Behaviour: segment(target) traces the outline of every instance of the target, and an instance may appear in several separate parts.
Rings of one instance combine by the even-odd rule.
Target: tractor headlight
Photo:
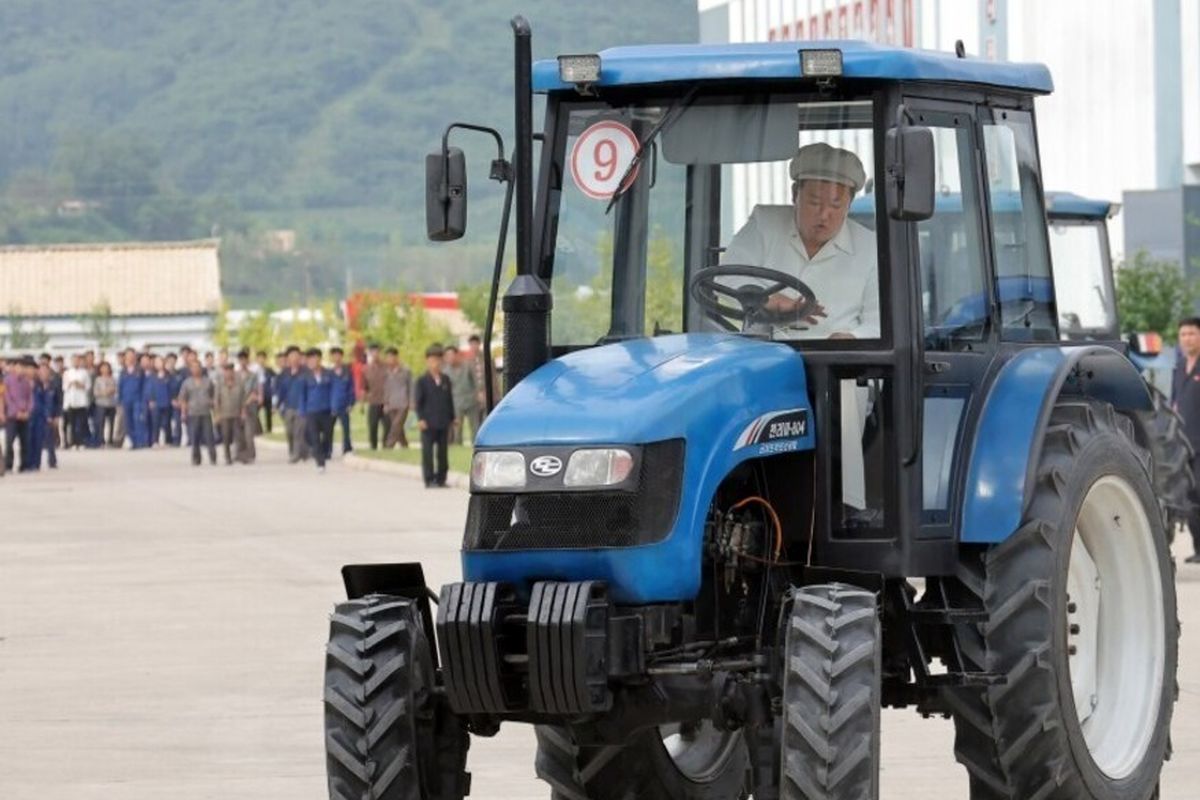
[[[472,481],[475,486],[484,489],[523,488],[526,483],[526,464],[524,454],[514,451],[476,451],[472,461]]]
[[[619,448],[577,450],[570,456],[563,479],[563,485],[571,487],[598,487],[615,485],[624,482],[631,472],[634,461],[633,456],[629,451]]]

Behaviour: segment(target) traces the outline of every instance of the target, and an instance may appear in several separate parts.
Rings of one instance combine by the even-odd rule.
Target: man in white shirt
[[[88,425],[89,394],[92,380],[89,372],[83,368],[80,355],[72,355],[71,360],[71,367],[65,370],[63,376],[63,401],[65,422],[64,429],[65,441],[64,445],[67,449],[71,447],[82,448],[87,444],[89,438]]]
[[[878,338],[880,334],[877,247],[874,232],[847,218],[852,198],[865,183],[865,172],[859,158],[853,153],[821,142],[803,146],[789,164],[793,201],[791,206],[757,205],[746,223],[733,237],[722,260],[724,264],[759,266],[796,276],[813,290],[817,303],[803,312],[803,316],[776,331],[783,338]],[[784,314],[797,310],[803,301],[783,292],[771,296],[766,309]]]

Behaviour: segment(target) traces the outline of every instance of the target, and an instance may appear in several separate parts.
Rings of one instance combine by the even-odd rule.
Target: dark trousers
[[[340,412],[336,418],[336,422],[341,425],[342,433],[342,453],[344,454],[353,451],[350,430],[350,413],[348,409]],[[332,435],[330,447],[332,448]]]
[[[125,431],[133,449],[149,447],[150,430],[149,432],[148,407],[143,403],[131,401],[122,402],[125,421]]]
[[[64,415],[65,419],[64,430],[64,447],[82,447],[89,442],[88,421],[88,408],[73,408],[65,410]]]
[[[172,406],[170,410],[168,425],[168,442],[173,446],[180,446],[182,439],[182,413],[179,407]]]
[[[389,428],[389,417],[384,413],[382,404],[369,404],[368,409],[368,438],[370,449],[376,450],[381,442],[387,439]],[[382,439],[378,433],[382,427]]]
[[[427,428],[421,431],[422,463],[422,471],[426,486],[435,485],[445,485],[448,472],[448,449],[450,428]],[[436,469],[435,466],[435,448],[436,450]]]
[[[29,420],[20,420],[10,417],[5,424],[5,450],[4,455],[6,470],[11,472],[14,467],[14,444],[19,445],[21,452],[21,459],[16,465],[20,468],[24,468],[29,461],[30,433]]]
[[[323,468],[331,448],[334,418],[329,411],[316,411],[307,415],[307,421],[309,446],[319,468]]]
[[[116,407],[110,407],[94,406],[92,410],[93,418],[93,440],[96,446],[102,446],[106,443],[110,445],[116,444],[114,434],[116,415]],[[107,434],[104,432],[107,426]]]
[[[264,402],[261,408],[263,415],[263,428],[267,433],[271,433],[273,428],[273,412],[271,398],[265,396]]]
[[[34,422],[41,434],[40,440],[36,446],[36,450],[31,447],[35,468],[40,469],[42,450],[46,453],[47,463],[50,468],[57,468],[57,455],[56,450],[59,438],[54,422],[48,419],[41,419]]]
[[[1188,517],[1188,528],[1191,534],[1193,542],[1193,553],[1200,556],[1200,487],[1194,487],[1189,496],[1192,504],[1191,511]],[[1200,452],[1192,458],[1192,469],[1194,475],[1200,476]]]
[[[202,444],[206,447],[210,464],[216,464],[216,451],[212,418],[210,414],[203,414],[199,415],[188,415],[187,420],[188,434],[192,452],[192,463],[198,466],[201,462],[201,448]]]
[[[149,444],[154,445],[172,443],[171,430],[171,417],[172,407],[156,407],[149,410]]]

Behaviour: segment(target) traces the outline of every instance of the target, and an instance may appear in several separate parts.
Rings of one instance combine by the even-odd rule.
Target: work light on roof
[[[843,55],[841,51],[836,49],[806,49],[801,51],[801,74],[805,77],[833,77],[842,75],[843,69]]]
[[[563,82],[585,86],[596,83],[600,78],[601,61],[600,56],[595,54],[558,55],[559,72],[560,78]]]

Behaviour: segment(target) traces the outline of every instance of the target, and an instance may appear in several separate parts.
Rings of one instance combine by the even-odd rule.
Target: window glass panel
[[[1058,222],[1050,226],[1050,241],[1058,307],[1060,328],[1064,337],[1106,331],[1112,328],[1114,303],[1109,293],[1109,286],[1105,270],[1106,256],[1103,239],[1105,232],[1103,225],[1094,223]]]
[[[1021,341],[1054,341],[1058,337],[1046,234],[1045,217],[1032,121],[1028,112],[996,111],[993,122],[983,125],[992,216],[991,222],[998,298],[1001,306],[1002,338]]]
[[[978,193],[976,189],[971,131],[966,118],[959,118],[957,127],[934,127],[936,183],[937,193],[934,217],[918,224],[918,242],[922,280],[922,299],[926,344],[929,349],[953,349],[986,336],[989,313],[988,294],[985,279]]]

